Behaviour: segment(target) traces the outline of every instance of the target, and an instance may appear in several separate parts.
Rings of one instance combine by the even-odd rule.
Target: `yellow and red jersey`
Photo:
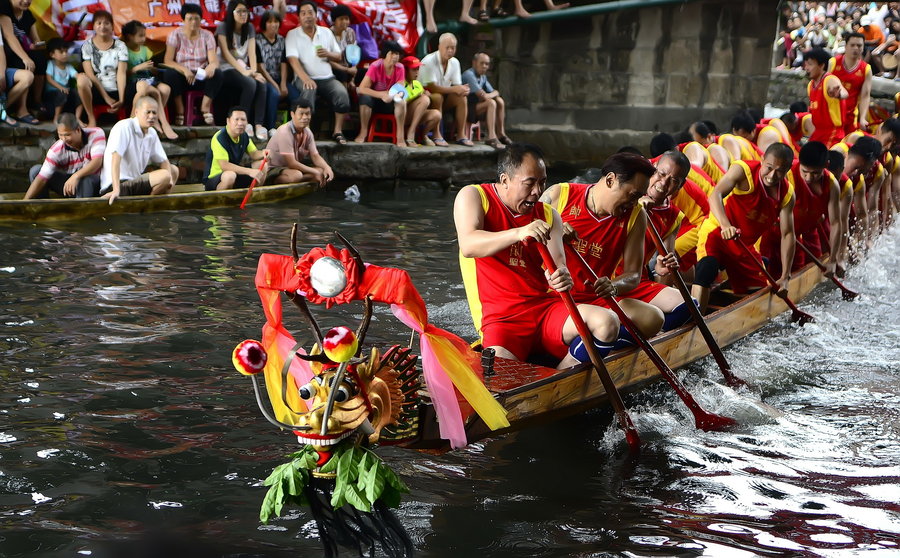
[[[827,72],[816,84],[812,79],[808,84],[809,108],[815,129],[810,137],[810,141],[818,141],[823,143],[828,147],[840,142],[844,135],[843,121],[845,112],[845,103],[840,99],[834,98],[827,94],[827,89],[840,81],[837,77]]]
[[[845,134],[858,129],[858,104],[862,88],[867,77],[872,75],[871,66],[864,61],[860,60],[853,69],[847,69],[844,65],[844,54],[838,54],[829,60],[827,71],[837,77],[850,96],[844,101],[845,108],[843,120]]]

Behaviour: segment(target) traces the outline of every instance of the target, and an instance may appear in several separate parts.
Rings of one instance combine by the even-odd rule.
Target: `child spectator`
[[[177,133],[171,127],[165,114],[165,110],[171,90],[169,86],[160,82],[155,75],[154,63],[151,59],[152,53],[146,45],[146,28],[143,23],[136,20],[131,20],[122,27],[122,39],[128,50],[128,77],[125,98],[131,99],[149,96],[155,98],[160,109],[158,116],[158,129],[168,140],[178,139]]]
[[[403,84],[407,92],[407,114],[406,118],[407,134],[407,139],[409,146],[415,146],[415,133],[420,121],[423,125],[423,143],[427,146],[439,145],[445,148],[448,144],[441,134],[440,124],[442,116],[439,110],[429,109],[430,97],[425,94],[424,86],[418,80],[421,63],[416,56],[408,56],[402,60],[406,78]],[[433,133],[433,140],[428,136],[429,132]]]
[[[79,101],[77,93],[73,86],[77,77],[77,72],[68,62],[69,58],[67,46],[61,38],[54,38],[47,42],[47,52],[50,59],[47,64],[46,73],[46,81],[43,96],[43,104],[48,112],[53,111],[53,121],[58,123],[60,114],[64,111],[68,113],[74,113],[77,106],[77,117],[83,109]]]
[[[93,22],[94,36],[84,42],[82,46],[83,73],[77,76],[77,89],[86,113],[89,127],[97,127],[93,108],[95,103],[105,103],[108,107],[108,112],[115,113],[123,106],[127,78],[128,50],[124,43],[113,36],[113,19],[110,13],[101,9],[93,14]]]
[[[274,11],[266,11],[262,16],[260,24],[261,37],[257,42],[259,53],[259,70],[265,78],[267,85],[266,111],[263,125],[269,130],[269,138],[273,136],[276,130],[276,118],[278,105],[281,99],[285,99],[288,95],[287,84],[287,67],[285,55],[285,38],[277,34],[282,22],[282,16]]]
[[[5,53],[0,48],[0,122],[12,127],[18,127],[18,120],[24,120],[24,115],[28,115],[26,103],[27,92],[33,81],[34,77],[33,73],[27,70],[7,67]],[[15,110],[19,118],[13,117],[11,113]],[[0,36],[0,45],[4,44],[1,34]]]

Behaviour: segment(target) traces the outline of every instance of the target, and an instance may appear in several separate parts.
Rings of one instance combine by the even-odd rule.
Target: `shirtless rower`
[[[589,359],[559,294],[548,291],[547,286],[558,291],[570,290],[573,284],[566,262],[562,241],[562,220],[554,209],[538,200],[546,184],[546,168],[541,151],[534,145],[513,143],[500,154],[498,183],[468,186],[460,190],[454,203],[454,219],[460,247],[461,267],[474,322],[482,337],[483,347],[495,349],[497,356],[522,361],[535,354],[548,354],[560,360],[559,367],[564,368]],[[579,304],[578,309],[594,336],[598,352],[608,353],[619,332],[618,320],[609,310],[588,304]],[[542,268],[542,260],[536,247],[523,244],[528,237],[545,244],[558,267],[548,278]]]
[[[570,260],[570,269],[574,282],[573,295],[577,301],[607,307],[606,297],[615,296],[623,309],[646,337],[652,337],[662,328],[664,317],[660,309],[645,302],[630,297],[630,293],[639,288],[644,260],[644,241],[646,230],[646,218],[637,201],[646,194],[650,178],[656,170],[646,158],[632,153],[617,153],[608,158],[602,167],[599,180],[594,184],[560,183],[552,186],[540,197],[541,201],[555,208],[574,235],[573,247],[586,261],[593,273],[579,261]],[[630,335],[623,327],[616,347],[632,343]],[[617,264],[623,262],[620,273],[616,276]]]
[[[743,241],[758,258],[759,256],[753,246],[765,231],[778,223],[781,236],[780,246],[783,271],[778,283],[781,290],[786,290],[796,248],[793,223],[793,191],[786,178],[793,161],[793,151],[787,144],[775,143],[765,152],[762,161],[737,161],[732,164],[723,179],[719,181],[709,199],[711,214],[700,228],[697,252],[698,260],[692,294],[699,301],[701,309],[705,309],[709,296],[710,288],[720,269],[726,268],[733,292],[740,294],[766,285],[766,279],[756,263],[749,260],[749,256],[736,242]]]

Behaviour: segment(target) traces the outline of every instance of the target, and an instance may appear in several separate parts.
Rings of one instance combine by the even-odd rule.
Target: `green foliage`
[[[323,473],[336,473],[335,484],[330,504],[336,509],[347,504],[365,512],[370,512],[375,501],[380,499],[389,507],[398,507],[402,493],[410,492],[400,478],[371,450],[346,442],[337,446],[333,455],[319,470]],[[280,515],[286,504],[304,505],[308,504],[303,490],[308,484],[311,472],[316,468],[318,453],[310,446],[306,446],[300,451],[289,455],[291,461],[276,467],[263,484],[269,487],[260,510],[260,520],[265,524],[274,516]]]

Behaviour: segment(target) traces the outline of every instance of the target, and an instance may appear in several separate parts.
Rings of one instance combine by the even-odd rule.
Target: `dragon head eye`
[[[344,386],[340,386],[338,389],[334,400],[337,402],[343,402],[347,401],[350,397],[350,390]]]
[[[304,400],[308,400],[313,397],[316,392],[315,388],[312,383],[308,383],[299,389],[299,393],[300,397]]]

